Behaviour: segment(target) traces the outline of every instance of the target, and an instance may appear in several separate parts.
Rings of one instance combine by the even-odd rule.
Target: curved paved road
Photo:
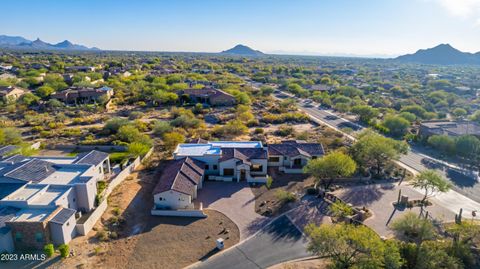
[[[283,262],[287,261],[312,256],[306,250],[307,240],[291,221],[288,217],[284,215],[275,220],[260,230],[252,237],[240,244],[231,248],[220,254],[214,256],[202,262],[193,265],[189,268],[210,269],[241,269],[264,268]]]

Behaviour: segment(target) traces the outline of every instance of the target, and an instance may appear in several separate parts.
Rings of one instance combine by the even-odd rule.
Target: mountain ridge
[[[232,48],[221,52],[221,54],[230,54],[246,56],[260,56],[265,55],[264,53],[258,50],[255,50],[247,46],[240,44],[238,44]]]
[[[19,49],[45,50],[64,50],[75,51],[79,50],[83,51],[94,50],[101,50],[95,47],[90,48],[86,46],[78,44],[75,44],[68,40],[63,41],[55,44],[48,43],[43,41],[39,38],[33,41],[27,39],[20,36],[14,36],[0,35],[0,48]]]
[[[421,49],[412,54],[408,54],[396,57],[395,60],[406,62],[410,62],[426,64],[454,65],[464,64],[480,65],[480,52],[475,53],[463,52],[453,47],[449,43],[438,45],[432,48],[425,49]]]

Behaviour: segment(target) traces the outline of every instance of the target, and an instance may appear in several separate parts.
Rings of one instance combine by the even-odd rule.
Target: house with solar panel
[[[163,171],[153,192],[155,209],[194,209],[193,201],[197,197],[197,193],[202,187],[204,180],[258,183],[265,183],[267,179],[267,168],[276,167],[283,173],[303,173],[303,168],[310,160],[323,156],[324,152],[323,146],[318,143],[307,143],[303,141],[288,141],[278,144],[263,145],[261,141],[206,141],[199,139],[195,143],[179,144],[173,154],[173,159]]]
[[[0,253],[5,251],[11,252],[15,249],[34,248],[41,249],[45,244],[50,243],[57,245],[67,243],[77,235],[76,222],[81,215],[92,211],[95,207],[95,197],[97,193],[97,182],[104,179],[106,174],[110,173],[109,154],[95,150],[80,154],[75,157],[28,157],[20,155],[7,156],[0,160]]]

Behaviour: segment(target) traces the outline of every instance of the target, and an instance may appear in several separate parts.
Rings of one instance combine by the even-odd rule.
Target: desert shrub
[[[264,129],[262,128],[255,128],[254,133],[257,134],[263,134],[264,133]]]
[[[69,255],[69,250],[70,252],[69,245],[67,244],[61,244],[58,248],[59,251],[62,258],[67,258]]]
[[[144,113],[139,111],[134,111],[130,113],[129,116],[129,120],[133,120],[142,118],[144,115]]]
[[[172,129],[172,127],[169,122],[163,121],[158,120],[154,122],[153,127],[153,133],[156,135],[161,136],[166,133],[171,131]]]
[[[292,135],[295,133],[295,129],[291,126],[280,126],[278,130],[276,131],[275,132],[276,135],[284,137]]]
[[[100,230],[99,232],[98,230],[95,236],[98,240],[103,241],[107,241],[108,239],[108,233],[104,230]]]
[[[287,203],[292,202],[296,200],[296,197],[294,193],[286,191],[282,189],[278,189],[275,194],[276,198],[280,200],[280,202],[285,203]]]
[[[49,257],[53,256],[54,252],[55,252],[54,247],[54,245],[52,244],[46,244],[43,249],[45,254],[46,254],[47,257]]]
[[[271,176],[267,176],[266,185],[266,186],[269,190],[273,182],[273,178]]]
[[[267,114],[263,116],[263,121],[267,123],[272,123],[277,124],[289,122],[292,123],[304,123],[309,121],[309,117],[305,114],[300,112],[288,112],[286,113],[279,114],[275,114],[267,113]]]

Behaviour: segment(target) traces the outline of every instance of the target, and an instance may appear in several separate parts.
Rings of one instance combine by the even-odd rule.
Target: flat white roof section
[[[227,148],[262,148],[263,146],[261,142],[259,141],[209,141],[208,143],[214,147]]]
[[[56,208],[46,209],[32,209],[28,208],[30,209],[23,209],[17,212],[17,214],[9,221],[16,222],[39,222],[45,220],[55,209]]]
[[[49,184],[64,185],[73,184],[77,182],[80,175],[84,173],[87,169],[83,169],[80,167],[58,167],[56,171],[40,182],[43,184]]]
[[[33,197],[36,194],[46,187],[47,186],[39,185],[27,185],[23,188],[21,188],[9,195],[4,198],[3,200],[8,201],[26,201]]]

